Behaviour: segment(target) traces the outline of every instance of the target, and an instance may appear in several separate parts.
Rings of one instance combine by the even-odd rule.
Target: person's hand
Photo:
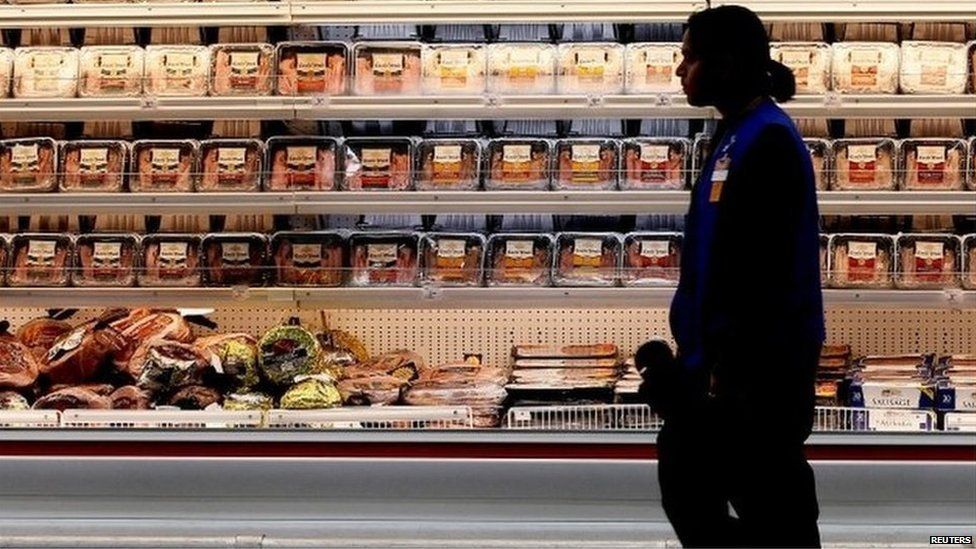
[[[672,414],[677,404],[678,396],[682,393],[680,381],[680,371],[672,351],[668,344],[661,340],[652,340],[643,344],[636,350],[634,358],[635,364],[643,380],[639,392],[641,402],[649,404],[652,410],[666,421]]]

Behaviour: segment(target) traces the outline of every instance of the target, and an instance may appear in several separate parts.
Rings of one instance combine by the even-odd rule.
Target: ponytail
[[[780,103],[788,101],[793,98],[796,92],[796,81],[793,72],[786,65],[774,60],[770,60],[767,68],[767,72],[769,83],[769,95]]]

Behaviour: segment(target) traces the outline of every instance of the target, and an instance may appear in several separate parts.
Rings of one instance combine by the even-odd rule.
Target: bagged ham
[[[277,192],[294,191],[331,191],[337,188],[337,158],[338,143],[334,138],[313,136],[303,137],[286,137],[271,137],[267,142],[267,163],[270,173],[265,183],[265,190]]]
[[[194,177],[199,155],[198,143],[192,140],[138,140],[133,143],[132,152],[130,188],[131,192],[192,192],[194,188]]]
[[[56,141],[49,138],[26,138],[18,139],[0,140],[0,192],[50,192],[56,189],[57,185],[56,175],[58,158]]]
[[[75,268],[72,275],[72,283],[76,286],[93,286],[97,287],[114,286],[131,286],[135,284],[139,251],[137,236],[122,234],[91,234],[78,236],[75,243]]]
[[[830,274],[831,288],[889,288],[892,283],[893,270],[894,240],[889,235],[855,234],[836,234],[831,239],[831,270]]]
[[[83,387],[70,387],[47,394],[38,399],[33,405],[33,409],[52,409],[62,411],[74,409],[109,409],[113,406],[110,397],[103,396]]]
[[[963,94],[966,90],[968,49],[966,44],[949,42],[915,41],[902,41],[901,48],[900,86],[903,94]]]
[[[355,89],[357,95],[417,95],[421,89],[421,44],[414,42],[362,42],[354,45],[353,54],[355,61]]]
[[[541,95],[553,93],[556,87],[555,81],[557,52],[554,45],[539,43],[495,43],[488,46],[488,91],[493,93],[531,95]]]
[[[558,46],[557,56],[558,60],[558,93],[563,94],[586,94],[609,95],[622,93],[624,88],[624,46],[616,43],[563,43]]]
[[[899,148],[903,177],[901,188],[905,190],[931,190],[962,191],[965,186],[965,169],[966,143],[961,139],[918,138],[903,140]]]
[[[104,318],[80,326],[58,338],[48,352],[39,372],[53,384],[80,384],[95,378],[103,369],[109,357],[125,348],[127,343],[123,335],[110,324],[111,318]]]
[[[797,94],[822,94],[830,90],[831,46],[822,42],[780,42],[771,44],[770,53],[772,59],[785,65],[790,68],[795,78]]]
[[[847,190],[870,191],[895,190],[896,186],[895,170],[897,155],[897,146],[894,140],[887,138],[855,138],[851,139],[838,139],[833,142],[833,163],[834,175],[831,185],[832,190]]]
[[[195,185],[197,192],[258,192],[261,188],[261,175],[263,171],[264,145],[259,139],[213,139],[200,141],[201,170]]]
[[[413,286],[419,274],[418,235],[413,233],[380,232],[378,233],[355,233],[350,239],[350,251],[352,267],[349,283],[353,286]]]
[[[273,60],[274,56],[274,45],[263,43],[251,44],[220,44],[211,46],[210,56],[212,61],[210,88],[210,94],[214,96],[255,96],[270,95],[274,88]]]
[[[79,97],[139,97],[143,92],[144,58],[144,50],[136,46],[87,46],[80,49],[80,74]]]
[[[423,92],[432,95],[442,95],[459,94],[472,95],[484,93],[486,88],[487,58],[487,47],[482,44],[429,44],[424,46],[422,54],[423,74]]]
[[[145,287],[174,286],[190,287],[201,285],[200,260],[200,237],[195,235],[157,234],[143,237],[143,268],[138,278],[138,285]]]
[[[623,156],[622,167],[623,171],[620,183],[621,190],[679,190],[686,187],[686,173],[690,165],[691,149],[691,142],[683,138],[635,138],[623,140]]]
[[[618,174],[620,143],[612,139],[583,138],[559,139],[555,144],[556,165],[554,170],[552,186],[554,190],[616,190],[618,182]]]
[[[187,321],[176,310],[161,310],[145,308],[133,310],[123,318],[112,322],[111,326],[122,335],[125,344],[122,349],[112,354],[112,360],[115,370],[134,382],[138,377],[140,371],[129,371],[133,364],[131,360],[136,351],[146,343],[156,340],[171,340],[189,344],[193,339],[193,332]]]
[[[18,329],[16,335],[18,340],[29,349],[39,361],[44,360],[49,350],[60,337],[74,329],[72,325],[65,321],[47,317],[30,320]]]
[[[70,279],[71,255],[73,244],[71,236],[34,233],[14,235],[11,245],[11,264],[9,268],[7,281],[11,287],[49,286],[67,286]]]
[[[554,248],[554,240],[551,235],[540,234],[497,233],[489,238],[486,277],[488,286],[550,286],[550,274],[553,262]]]
[[[348,49],[345,44],[325,42],[282,42],[277,45],[277,62],[278,72],[277,87],[278,95],[287,96],[322,95],[341,95],[347,93],[347,81]]]
[[[899,61],[899,45],[883,42],[840,42],[833,44],[832,61],[832,78],[833,90],[842,93],[890,94],[898,93]]]
[[[207,235],[202,241],[202,246],[204,261],[204,279],[207,284],[213,286],[245,286],[254,287],[263,285],[265,278],[265,267],[268,257],[268,241],[265,236],[257,233],[219,233]]]
[[[32,387],[37,378],[40,370],[40,364],[34,353],[16,337],[8,332],[9,324],[4,320],[0,325],[0,389],[11,389],[20,390]]]
[[[121,192],[124,188],[126,168],[129,164],[129,145],[123,141],[114,141],[87,140],[83,141],[70,141],[62,143],[59,157],[61,165],[60,188],[61,192]]]
[[[275,269],[275,280],[279,286],[312,286],[333,287],[342,286],[346,278],[345,259],[345,241],[341,233],[324,232],[279,232],[272,237],[271,244]]]
[[[626,286],[674,286],[678,282],[680,270],[682,235],[678,233],[634,232],[626,235],[624,239],[623,264],[621,279]]]
[[[424,261],[421,276],[422,282],[444,286],[481,286],[483,270],[483,263],[487,241],[483,235],[475,233],[428,233],[421,238],[421,247]]]
[[[73,48],[61,47],[24,47],[15,49],[13,96],[17,98],[72,98],[76,96],[78,88],[79,66],[79,51]]]
[[[625,89],[628,94],[681,93],[681,87],[680,79],[675,72],[683,59],[680,43],[634,43],[626,46],[626,80]]]
[[[960,256],[960,239],[954,235],[924,234],[901,234],[896,241],[898,260],[896,283],[897,287],[911,289],[941,289],[958,287],[960,282],[959,275],[961,265]]]
[[[480,173],[482,157],[482,149],[480,141],[476,139],[459,139],[444,138],[442,139],[425,139],[418,144],[417,153],[419,166],[415,182],[417,190],[477,190],[480,186]]]
[[[345,168],[345,173],[342,183],[342,189],[350,191],[381,190],[408,190],[412,181],[412,171],[414,147],[413,142],[410,138],[348,138],[343,144],[343,153]]]
[[[554,284],[558,286],[612,286],[617,282],[621,255],[621,235],[614,233],[561,233],[556,236],[558,258],[553,275]]]
[[[552,144],[549,140],[529,138],[498,138],[488,142],[488,164],[489,170],[485,182],[485,190],[548,190],[550,183],[550,163]]]
[[[167,45],[163,46],[150,46],[146,47],[145,66],[145,94],[156,96],[203,96],[207,95],[211,64],[210,59],[210,50],[203,46],[184,46]]]

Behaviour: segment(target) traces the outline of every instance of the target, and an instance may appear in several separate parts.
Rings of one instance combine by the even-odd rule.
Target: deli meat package
[[[963,288],[970,290],[976,290],[976,234],[969,234],[964,237],[962,247],[964,258],[964,266],[962,280]]]
[[[958,191],[964,190],[965,184],[966,143],[963,139],[919,138],[902,140],[900,147],[901,164],[903,172],[902,190],[935,190]]]
[[[357,95],[415,95],[421,92],[421,44],[416,42],[362,42],[354,45],[353,54],[355,61],[355,91]]]
[[[412,170],[414,150],[414,142],[409,138],[348,138],[343,144],[345,172],[341,189],[350,191],[383,190],[401,191],[409,189],[412,181]]]
[[[51,138],[28,138],[20,139],[0,140],[0,193],[7,192],[49,192],[57,189],[57,143]]]
[[[819,255],[821,274],[821,285],[826,286],[828,281],[829,273],[830,243],[830,236],[822,233],[819,238]]]
[[[139,285],[144,287],[173,286],[193,287],[201,285],[200,260],[200,237],[195,235],[157,234],[143,237],[143,268],[138,278]]]
[[[15,49],[13,96],[17,98],[75,98],[78,88],[79,66],[79,51],[73,48],[61,47],[25,47]]]
[[[421,247],[423,255],[422,282],[442,286],[480,286],[482,281],[483,263],[487,241],[483,235],[475,233],[428,233],[421,238]]]
[[[489,70],[488,91],[493,93],[527,95],[540,95],[553,93],[556,87],[555,78],[557,51],[555,45],[539,43],[495,43],[488,46],[488,62]]]
[[[79,97],[139,97],[143,92],[144,59],[145,53],[142,48],[135,46],[87,46],[80,49],[80,72]]]
[[[462,94],[469,95],[480,95],[486,91],[487,58],[487,47],[482,44],[431,44],[424,46],[422,57],[423,65],[423,90],[425,94],[436,95]]]
[[[949,42],[911,41],[902,41],[901,49],[900,86],[903,94],[961,94],[965,92],[968,78],[967,69],[968,48],[966,44]]]
[[[622,93],[624,88],[624,63],[625,51],[623,45],[615,43],[563,43],[558,46],[558,91],[562,94],[586,94],[609,95]]]
[[[488,286],[549,286],[554,250],[554,238],[547,234],[532,234],[498,233],[491,236],[488,241],[488,250],[486,278]]]
[[[418,235],[414,233],[385,232],[357,233],[350,237],[351,270],[350,285],[357,286],[413,286],[417,280],[419,270]]]
[[[614,233],[560,233],[557,237],[558,260],[552,277],[556,286],[612,286],[617,282],[622,248],[621,235]]]
[[[83,140],[85,141],[69,141],[62,144],[60,154],[60,191],[65,192],[120,192],[124,189],[126,167],[129,166],[129,146],[127,142],[117,141]]]
[[[849,139],[838,139],[833,142],[833,166],[834,174],[831,185],[832,190],[873,191],[888,191],[895,190],[896,184],[895,171],[896,173],[897,146],[894,140],[887,138],[853,138]]]
[[[198,192],[257,192],[261,190],[261,174],[263,173],[264,145],[259,139],[214,139],[200,141],[201,170],[195,186]]]
[[[346,277],[346,245],[345,238],[339,232],[279,232],[272,237],[271,244],[277,284],[283,286],[311,286],[334,287],[342,286]]]
[[[75,286],[134,286],[136,279],[136,274],[138,267],[137,260],[139,256],[139,242],[137,236],[125,234],[91,234],[78,236],[75,243],[75,258],[72,282]]]
[[[464,190],[473,191],[479,189],[482,157],[482,148],[480,140],[459,138],[455,139],[445,138],[441,139],[426,139],[417,144],[418,168],[415,182],[417,190]]]
[[[0,234],[0,286],[3,286],[6,282],[8,266],[8,259],[10,255],[9,248],[9,240],[7,236]]]
[[[199,152],[198,143],[191,140],[138,140],[133,143],[131,166],[130,191],[135,192],[192,192],[194,188],[194,178]]]
[[[10,93],[11,83],[13,79],[14,55],[14,51],[8,48],[0,47],[0,98],[4,98],[8,97]]]
[[[265,182],[265,190],[276,192],[301,191],[332,191],[336,189],[337,152],[339,147],[337,142],[334,138],[311,136],[305,137],[295,136],[271,137],[267,142],[267,163],[269,174]]]
[[[835,234],[831,239],[831,286],[835,288],[889,288],[892,284],[893,271],[894,239],[887,235],[859,234]]]
[[[680,190],[686,187],[686,173],[689,168],[692,147],[689,139],[679,138],[636,138],[623,141],[623,159],[622,166],[623,172],[619,186],[623,190]]]
[[[262,43],[251,44],[220,44],[211,46],[211,58],[212,62],[210,88],[211,96],[253,96],[270,95],[274,88],[273,62],[274,58],[274,45]]]
[[[204,279],[207,284],[213,286],[263,286],[265,278],[265,268],[268,258],[268,240],[265,236],[255,233],[222,233],[208,235],[202,239],[202,249],[204,261]]]
[[[72,237],[65,235],[60,235],[27,233],[12,236],[7,282],[11,286],[20,287],[43,286],[67,286],[69,282],[69,274],[73,244]]]
[[[822,94],[830,90],[831,50],[830,45],[820,42],[780,42],[771,44],[770,49],[771,58],[787,66],[793,72],[796,82],[796,94]]]
[[[279,96],[327,95],[341,95],[347,92],[348,47],[341,43],[319,42],[282,42],[277,45],[277,65],[278,71],[277,90]]]
[[[625,286],[675,286],[679,280],[682,238],[681,233],[640,232],[626,234],[624,241],[624,251],[621,278]]]
[[[194,336],[190,325],[180,313],[175,310],[140,308],[131,311],[125,316],[111,322],[111,327],[120,333],[125,342],[122,349],[112,353],[111,358],[114,369],[131,381],[135,381],[139,377],[140,370],[131,370],[129,368],[140,365],[132,363],[132,358],[140,348],[153,341],[162,339],[187,343],[193,341]]]
[[[488,172],[485,182],[485,190],[548,190],[550,183],[550,162],[552,145],[549,140],[528,138],[498,138],[490,141],[488,145]]]
[[[554,190],[617,190],[620,143],[612,139],[586,138],[559,139],[555,144],[556,156],[556,165],[554,169],[552,186]]]
[[[956,235],[942,234],[902,234],[896,238],[896,247],[898,255],[896,286],[900,288],[917,289],[941,289],[958,287],[960,283],[959,274],[961,270],[960,240]]]
[[[145,93],[154,96],[207,96],[210,76],[210,50],[204,46],[165,45],[167,46],[150,46],[146,47],[145,68]]]
[[[813,166],[816,190],[820,191],[824,191],[828,189],[829,176],[830,172],[830,155],[832,146],[830,141],[825,139],[811,138],[805,138],[804,142],[810,154],[811,160]]]
[[[976,191],[976,137],[970,137],[968,140],[968,151],[967,153],[968,163],[967,186],[968,190]]]
[[[681,89],[680,79],[675,72],[683,59],[680,43],[634,43],[626,46],[625,60],[626,72],[626,92],[630,94],[680,93]]]
[[[567,359],[585,358],[590,359],[616,359],[618,355],[618,347],[611,343],[593,344],[553,345],[515,345],[512,350],[512,356],[516,359],[554,359],[558,358]]]
[[[118,330],[111,326],[112,319],[120,316],[114,312],[81,325],[59,337],[48,351],[41,366],[41,374],[53,384],[76,384],[89,382],[104,370],[107,359],[115,353],[121,352],[126,346],[126,340]],[[110,385],[97,390],[107,395],[112,390]]]
[[[61,336],[74,330],[74,326],[69,322],[46,316],[33,319],[21,325],[16,334],[21,343],[28,347],[38,360],[44,360],[49,350]]]
[[[897,93],[898,88],[900,48],[897,44],[881,42],[840,42],[833,44],[832,61],[832,76],[833,90],[842,93],[890,94]]]

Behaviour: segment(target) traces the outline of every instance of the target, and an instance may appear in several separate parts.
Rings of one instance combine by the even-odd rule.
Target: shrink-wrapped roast
[[[8,332],[9,324],[4,320],[0,325],[0,389],[9,389],[22,390],[31,387],[37,379],[41,366],[37,358],[30,348],[22,343],[18,338]]]

